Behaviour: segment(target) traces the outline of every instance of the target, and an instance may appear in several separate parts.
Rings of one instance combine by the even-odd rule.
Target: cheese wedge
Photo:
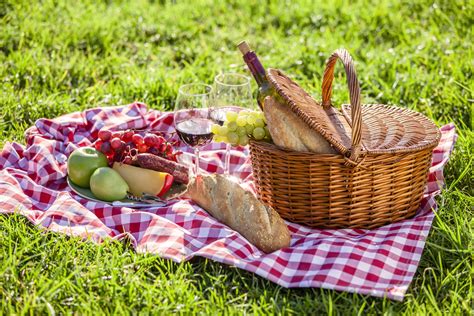
[[[174,177],[167,173],[142,168],[122,163],[114,162],[113,169],[117,171],[128,184],[130,193],[136,196],[142,196],[144,193],[160,197],[169,190],[173,183]]]

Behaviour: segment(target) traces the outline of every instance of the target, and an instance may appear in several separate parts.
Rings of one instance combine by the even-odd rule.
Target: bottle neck
[[[260,87],[267,84],[266,72],[263,66],[256,55],[254,51],[248,51],[243,57],[257,83]]]

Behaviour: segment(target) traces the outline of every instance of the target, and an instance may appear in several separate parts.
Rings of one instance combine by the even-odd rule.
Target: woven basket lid
[[[280,70],[276,69],[268,69],[267,77],[277,92],[289,106],[293,112],[305,122],[308,126],[316,131],[320,134],[341,154],[345,155],[350,151],[351,145],[351,141],[350,137],[351,129],[343,115],[336,109],[332,107],[323,107],[317,102],[303,89],[299,85],[293,81]]]
[[[362,106],[362,137],[361,141],[365,151],[375,154],[410,152],[424,149],[436,146],[440,139],[441,134],[439,130],[433,122],[421,113],[398,107],[380,104],[367,104]],[[351,104],[343,104],[342,111],[347,120],[350,122]]]
[[[318,103],[303,89],[281,71],[276,69],[269,69],[267,76],[276,91],[289,106],[293,112],[305,122],[311,128],[320,134],[339,152],[352,160],[356,162],[361,152],[376,154],[400,152],[410,152],[436,146],[440,138],[440,132],[433,122],[420,113],[393,106],[381,105],[361,105],[360,89],[353,61],[349,53],[342,48],[333,53],[327,61],[323,77],[322,90],[322,103]],[[351,104],[342,106],[343,114],[331,105],[332,84],[334,77],[334,71],[337,60],[341,60],[345,69]]]

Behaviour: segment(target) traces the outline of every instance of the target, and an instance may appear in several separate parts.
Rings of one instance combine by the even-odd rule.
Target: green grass
[[[474,103],[473,1],[372,1],[289,1],[285,2],[229,1],[175,3],[166,1],[24,1],[2,0],[0,7],[0,147],[7,141],[23,141],[23,132],[38,119],[93,107],[143,101],[153,108],[171,109],[179,84],[195,81],[211,82],[215,74],[222,70],[244,71],[243,63],[234,43],[246,38],[260,55],[265,65],[283,69],[319,98],[321,78],[325,60],[335,48],[346,47],[354,56],[365,103],[375,102],[398,105],[421,111],[440,125],[454,120],[460,137],[446,172],[447,187],[438,199],[440,205],[416,275],[404,301],[399,302],[321,289],[284,289],[250,273],[202,259],[180,264],[149,255],[136,254],[129,245],[113,242],[97,245],[57,234],[41,232],[19,216],[0,216],[0,314],[96,314],[100,312],[123,314],[134,313],[187,313],[218,314],[222,313],[343,314],[472,314],[474,231],[473,209]],[[333,99],[339,103],[348,99],[343,72],[338,65]]]

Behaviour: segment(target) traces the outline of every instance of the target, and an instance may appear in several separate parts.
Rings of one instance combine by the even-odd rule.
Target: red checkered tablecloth
[[[25,132],[26,146],[14,142],[5,144],[0,155],[0,213],[21,213],[36,225],[49,230],[84,237],[99,242],[104,238],[129,238],[138,252],[148,252],[179,262],[199,256],[245,269],[285,287],[319,287],[402,300],[415,273],[432,223],[436,206],[434,198],[444,185],[443,170],[456,140],[454,125],[443,125],[441,142],[434,152],[432,165],[425,194],[417,214],[414,218],[372,230],[350,229],[327,230],[313,229],[287,222],[292,235],[291,247],[267,254],[261,252],[238,233],[217,221],[190,200],[184,199],[170,201],[166,206],[138,210],[90,201],[71,192],[66,183],[66,164],[68,155],[79,146],[89,145],[97,136],[98,130],[105,126],[112,129],[149,128],[166,132],[174,132],[172,114],[147,109],[144,104],[136,103],[127,106],[91,109],[66,115],[53,119],[41,119]],[[246,188],[253,190],[250,161],[247,148],[238,148],[232,151],[231,162],[232,173],[242,179]],[[201,168],[210,172],[223,172],[224,144],[212,143],[203,149]],[[192,158],[191,149],[182,147],[185,156]]]

